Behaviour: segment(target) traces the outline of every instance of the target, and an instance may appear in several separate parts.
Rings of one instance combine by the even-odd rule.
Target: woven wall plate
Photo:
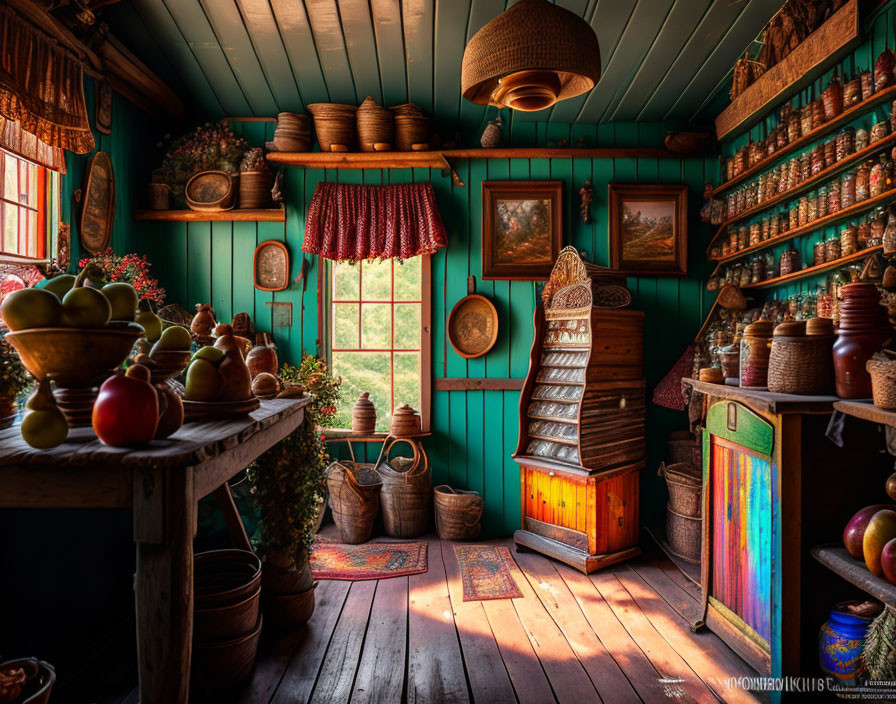
[[[272,240],[261,243],[256,247],[253,259],[253,281],[256,289],[266,291],[280,291],[287,288],[289,281],[289,256],[287,248],[282,242]]]
[[[188,182],[185,189],[185,197],[187,205],[193,210],[203,212],[219,212],[233,209],[235,195],[233,179],[229,173],[222,171],[206,171],[195,174]]]
[[[478,358],[489,352],[496,342],[498,334],[498,316],[494,305],[489,299],[477,294],[471,294],[461,299],[453,308],[449,316],[447,324],[448,339],[457,354],[468,359]]]
[[[84,248],[92,254],[99,254],[108,247],[111,237],[115,208],[115,188],[113,167],[109,154],[99,151],[92,159],[88,172],[87,183],[85,188],[80,227],[80,239]]]

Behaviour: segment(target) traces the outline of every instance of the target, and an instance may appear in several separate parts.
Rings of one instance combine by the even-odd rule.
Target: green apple
[[[72,289],[62,298],[62,325],[67,327],[86,328],[101,328],[108,324],[111,318],[112,311],[110,302],[102,292],[96,289],[80,286]]]
[[[202,358],[194,358],[187,370],[184,399],[190,401],[212,401],[217,399],[223,383],[222,378],[215,364]]]
[[[138,297],[135,289],[131,284],[122,282],[114,282],[105,285],[101,290],[110,302],[112,312],[111,319],[114,320],[133,321],[138,307]]]
[[[51,327],[59,325],[62,314],[62,305],[56,295],[45,289],[28,288],[14,291],[8,294],[0,305],[0,315],[11,331],[23,330],[32,328]]]
[[[61,300],[64,296],[74,285],[76,277],[71,274],[62,274],[40,282],[45,285],[41,287],[55,294]]]

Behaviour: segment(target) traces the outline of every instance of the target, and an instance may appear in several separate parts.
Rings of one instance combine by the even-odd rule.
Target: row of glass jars
[[[837,212],[854,204],[880,195],[890,189],[896,182],[896,168],[888,156],[882,154],[879,159],[866,161],[856,169],[791,203],[789,209],[768,215],[760,221],[728,228],[728,238],[720,241],[713,247],[712,256],[716,258],[729,256],[749,247]]]
[[[838,116],[843,110],[869,98],[875,93],[893,84],[894,76],[890,62],[879,60],[891,50],[885,49],[875,66],[875,73],[859,70],[851,80],[842,85],[838,76],[834,76],[821,96],[809,102],[801,108],[795,108],[791,102],[782,107],[776,125],[770,129],[765,139],[750,142],[724,162],[725,179],[730,180],[756,164]]]

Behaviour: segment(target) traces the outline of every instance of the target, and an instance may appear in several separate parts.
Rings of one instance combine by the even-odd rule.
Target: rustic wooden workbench
[[[100,443],[89,428],[74,429],[65,443],[49,451],[34,450],[22,441],[18,426],[0,432],[0,508],[133,508],[133,531],[137,554],[137,570],[135,582],[140,701],[144,704],[184,704],[188,701],[193,613],[193,539],[196,529],[197,501],[212,492],[304,422],[304,410],[311,398],[262,401],[259,409],[243,419],[186,424],[171,437],[139,450],[109,447]]]

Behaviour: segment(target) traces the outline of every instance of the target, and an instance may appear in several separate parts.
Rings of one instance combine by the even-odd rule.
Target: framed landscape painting
[[[562,234],[562,181],[502,181],[504,182],[482,182],[482,279],[487,280],[547,280],[561,248]]]
[[[674,276],[685,276],[687,272],[687,185],[627,185],[609,184],[609,200],[610,258],[611,268],[633,275]]]

